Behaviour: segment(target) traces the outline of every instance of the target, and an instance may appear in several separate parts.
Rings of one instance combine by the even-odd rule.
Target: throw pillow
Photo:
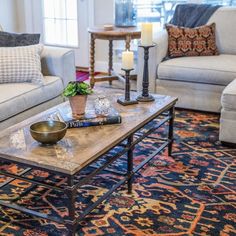
[[[40,36],[40,34],[19,34],[4,32],[5,31],[0,31],[0,47],[8,47],[25,46],[39,44]]]
[[[30,82],[41,85],[43,84],[43,76],[41,72],[41,64],[40,55],[42,51],[43,47],[42,45],[31,45],[33,46],[17,47],[0,47],[0,83],[11,83]]]
[[[194,28],[190,28],[180,27],[173,25],[167,24],[166,27],[168,34],[168,55],[170,58],[188,56],[210,56],[219,54],[217,48],[215,40],[215,23],[210,24],[212,25],[207,25]]]

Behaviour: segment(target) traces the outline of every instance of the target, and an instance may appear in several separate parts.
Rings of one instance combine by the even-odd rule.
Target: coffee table
[[[147,103],[143,103],[127,106],[121,106],[116,101],[119,96],[123,96],[124,91],[115,90],[109,91],[103,90],[102,92],[106,94],[115,108],[122,115],[122,123],[118,125],[111,125],[92,127],[68,129],[67,133],[63,140],[52,146],[44,146],[33,140],[30,135],[29,128],[30,124],[42,120],[48,119],[56,113],[70,110],[68,102],[61,104],[28,119],[5,130],[0,133],[0,161],[24,165],[27,169],[22,173],[18,175],[1,170],[0,174],[11,178],[11,180],[17,179],[25,181],[37,186],[42,186],[48,189],[64,193],[68,198],[67,209],[68,207],[68,216],[66,219],[58,217],[53,217],[41,212],[36,211],[17,204],[13,202],[0,200],[0,205],[17,210],[27,214],[46,219],[63,224],[69,229],[69,235],[75,235],[77,225],[80,221],[122,185],[127,182],[128,189],[128,193],[132,193],[132,185],[134,174],[142,168],[159,153],[168,147],[168,153],[170,156],[172,151],[173,135],[174,107],[177,99],[169,96],[158,95],[154,95],[155,101]],[[77,194],[77,190],[82,186],[89,183],[94,176],[103,171],[124,154],[127,154],[127,171],[117,183],[102,196],[90,205],[78,216],[76,212],[75,201]],[[136,166],[133,165],[133,152],[135,145],[139,143],[146,137],[166,123],[169,125],[167,137],[163,141],[157,150]],[[26,177],[27,172],[36,169],[63,176],[68,181],[63,185],[53,184]],[[85,169],[118,145],[123,148],[117,152],[113,156],[100,166],[93,167],[93,171],[79,181],[75,182],[75,177],[79,175]],[[134,140],[134,135],[143,127],[158,117],[158,122],[152,127],[141,134],[140,132]],[[96,94],[89,96],[88,107],[91,106],[93,101],[96,97]]]

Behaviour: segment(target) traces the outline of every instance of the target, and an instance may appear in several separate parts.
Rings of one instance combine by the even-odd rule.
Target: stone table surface
[[[169,96],[159,95],[153,95],[156,101],[147,103],[140,103],[135,105],[123,106],[116,102],[117,98],[124,95],[124,91],[120,90],[110,90],[102,89],[89,96],[87,104],[89,110],[98,94],[106,94],[115,109],[120,113],[122,120],[121,124],[68,129],[64,138],[55,145],[48,146],[42,145],[33,139],[30,134],[30,125],[38,121],[46,120],[57,112],[70,111],[70,107],[68,102],[63,103],[50,109],[36,115],[1,132],[0,135],[0,156],[6,159],[18,162],[18,163],[31,165],[35,167],[42,167],[49,171],[52,170],[65,174],[72,175],[76,173],[88,164],[92,162],[122,141],[135,131],[151,120],[160,113],[168,106],[173,106],[178,99]],[[133,93],[134,96],[138,95]]]

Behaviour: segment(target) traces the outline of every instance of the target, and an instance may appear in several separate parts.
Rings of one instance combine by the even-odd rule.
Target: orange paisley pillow
[[[215,23],[210,24],[212,25],[207,25],[194,28],[189,28],[174,26],[176,25],[167,24],[166,27],[168,34],[168,55],[170,58],[188,56],[208,56],[219,55],[216,44],[215,35]]]

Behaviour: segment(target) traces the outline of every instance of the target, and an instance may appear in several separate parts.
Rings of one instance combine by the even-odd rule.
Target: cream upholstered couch
[[[220,124],[220,128],[219,137],[220,141],[222,141],[228,143],[236,143],[236,79],[231,82],[231,83],[227,85],[222,94],[221,101],[222,107],[221,111]]]
[[[221,106],[220,100],[222,92],[227,85],[236,78],[236,8],[230,7],[221,7],[211,17],[207,23],[216,23],[216,41],[220,56],[186,57],[176,58],[164,61],[163,60],[167,54],[168,42],[168,36],[166,30],[161,31],[155,35],[154,40],[158,45],[154,48],[150,49],[149,66],[149,88],[151,92],[176,96],[179,98],[178,107],[216,112],[220,112]],[[138,90],[141,90],[143,67],[143,50],[139,48],[138,65]]]
[[[42,86],[37,85],[30,83],[14,83],[0,84],[0,129],[3,129],[14,124],[23,120],[31,116],[47,109],[64,101],[61,95],[62,91],[69,81],[75,80],[75,70],[74,53],[72,50],[60,48],[52,47],[44,47],[41,57],[42,72],[44,77],[44,85]]]

